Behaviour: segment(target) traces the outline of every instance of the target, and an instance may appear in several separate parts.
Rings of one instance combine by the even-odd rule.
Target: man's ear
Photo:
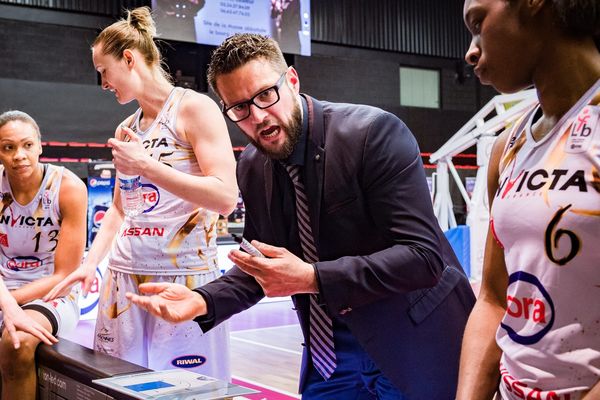
[[[293,66],[290,66],[287,73],[289,82],[294,90],[298,93],[299,93],[300,87],[299,77],[297,72]]]

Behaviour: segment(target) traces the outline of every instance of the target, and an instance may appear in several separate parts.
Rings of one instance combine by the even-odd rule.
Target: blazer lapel
[[[271,217],[271,207],[273,187],[273,175],[272,163],[270,159],[265,156],[265,161],[263,167],[264,175],[263,173],[264,180],[265,198],[265,202],[267,209],[267,214]]]
[[[307,175],[307,193],[311,200],[311,205],[314,205],[310,209],[313,233],[318,249],[319,239],[319,226],[322,197],[324,169],[325,165],[324,133],[322,106],[319,102],[309,96],[303,95],[307,101],[309,129],[308,130],[309,139],[307,143],[307,148],[305,168]]]

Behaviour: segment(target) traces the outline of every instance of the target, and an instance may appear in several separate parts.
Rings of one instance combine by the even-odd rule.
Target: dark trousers
[[[380,371],[350,332],[346,325],[334,319],[333,323],[335,350],[337,361],[337,368],[329,379],[325,381],[315,368],[311,368],[305,389],[302,394],[302,400],[326,400],[330,399],[357,400],[409,400],[402,395]]]

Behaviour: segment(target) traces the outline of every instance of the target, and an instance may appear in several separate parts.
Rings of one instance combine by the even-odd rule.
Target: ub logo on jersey
[[[587,150],[592,142],[596,126],[600,116],[600,108],[596,106],[586,106],[577,116],[573,122],[571,133],[568,138],[565,147],[565,152],[573,154],[583,152]]]
[[[42,207],[44,210],[49,210],[51,206],[52,202],[52,192],[49,190],[45,190],[42,195],[41,197],[41,201]]]

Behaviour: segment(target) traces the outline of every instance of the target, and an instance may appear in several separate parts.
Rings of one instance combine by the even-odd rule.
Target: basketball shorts
[[[221,324],[204,334],[195,321],[173,324],[151,314],[131,303],[125,296],[126,292],[138,293],[138,285],[147,282],[167,282],[183,284],[189,288],[196,288],[215,279],[220,275],[219,271],[196,275],[163,276],[159,275],[134,275],[113,270],[109,267],[104,277],[100,295],[99,308],[95,329],[94,349],[102,352],[154,370],[163,370],[181,368],[227,381],[231,380],[228,323]]]

